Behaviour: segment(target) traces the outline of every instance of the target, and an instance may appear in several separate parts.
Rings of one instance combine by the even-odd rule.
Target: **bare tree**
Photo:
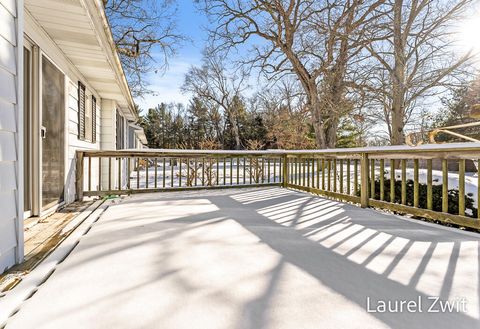
[[[306,107],[304,94],[301,90],[301,86],[293,79],[283,79],[272,88],[266,88],[256,93],[253,98],[254,106],[262,114],[267,131],[268,144],[270,148],[293,149],[311,149],[315,148],[315,137],[313,133],[308,108]]]
[[[145,78],[146,73],[163,71],[167,68],[169,59],[175,52],[179,43],[185,38],[176,31],[175,20],[176,9],[173,0],[103,0],[105,11],[109,21],[115,43],[132,92],[133,96],[141,96],[149,92],[148,83]],[[159,52],[163,55],[160,61],[153,58],[153,52]]]
[[[242,147],[238,122],[238,104],[242,93],[247,87],[247,74],[241,70],[232,71],[227,68],[223,60],[216,54],[206,51],[203,59],[203,63],[201,67],[192,67],[185,76],[185,80],[181,91],[191,93],[196,97],[202,100],[203,103],[212,109],[220,108],[222,110],[230,124],[235,141],[235,149],[241,149]]]
[[[386,13],[383,17],[381,27],[374,32],[373,42],[366,45],[367,50],[374,60],[369,67],[370,85],[379,113],[379,117],[383,119],[388,127],[391,144],[403,144],[405,140],[405,126],[413,118],[414,110],[419,108],[419,103],[425,98],[439,92],[442,88],[450,85],[464,73],[463,68],[472,56],[470,52],[459,57],[453,45],[452,32],[452,24],[461,19],[474,0],[388,0],[381,9]]]
[[[260,69],[270,79],[279,79],[285,75],[294,74],[302,86],[312,118],[318,147],[335,147],[336,131],[340,116],[348,112],[345,103],[346,88],[350,85],[345,83],[348,64],[359,52],[363,45],[363,35],[378,13],[377,9],[385,0],[353,0],[341,1],[291,0],[287,1],[247,0],[205,0],[199,1],[217,26],[210,31],[212,40],[218,51],[227,51],[250,41],[254,43],[250,57],[242,62]]]

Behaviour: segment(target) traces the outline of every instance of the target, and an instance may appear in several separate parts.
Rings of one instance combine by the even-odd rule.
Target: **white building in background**
[[[138,119],[131,94],[110,31],[101,0],[0,0],[0,273],[23,260],[23,219],[32,216],[43,216],[75,199],[75,151],[79,149],[106,149],[141,148],[147,142],[142,129],[134,124]]]

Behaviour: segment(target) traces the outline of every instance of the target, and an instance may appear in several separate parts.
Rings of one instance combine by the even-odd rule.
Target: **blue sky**
[[[188,103],[189,95],[183,95],[180,90],[185,74],[192,65],[201,65],[202,51],[206,43],[207,35],[205,28],[208,24],[208,20],[205,13],[198,11],[191,0],[181,0],[176,3],[178,3],[177,24],[178,32],[190,39],[184,42],[182,46],[178,49],[177,55],[169,59],[169,66],[166,72],[152,73],[147,76],[147,79],[150,83],[150,89],[155,93],[135,100],[142,110],[153,107],[162,102],[167,103],[173,102]],[[480,52],[480,46],[478,30],[480,29],[479,10],[477,9],[472,15],[472,19],[460,23],[458,27],[461,38],[462,51],[466,51],[474,45],[475,50]],[[238,51],[243,54],[245,49]],[[476,6],[480,6],[480,0],[479,0]],[[159,54],[159,61],[161,61],[161,54]]]
[[[146,77],[150,83],[150,89],[154,91],[154,94],[145,96],[144,99],[139,98],[135,100],[143,111],[162,102],[168,103],[175,102],[187,103],[189,96],[181,94],[180,87],[183,82],[185,74],[192,65],[199,65],[201,62],[202,53],[207,37],[207,32],[205,31],[208,21],[204,13],[197,11],[192,1],[187,1],[183,0],[179,2],[178,11],[177,27],[179,32],[191,40],[184,42],[181,48],[179,48],[176,56],[170,58],[169,66],[166,72],[152,73]]]

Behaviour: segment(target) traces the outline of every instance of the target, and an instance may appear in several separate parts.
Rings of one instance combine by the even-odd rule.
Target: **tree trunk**
[[[391,145],[400,145],[405,143],[404,125],[405,107],[405,72],[406,68],[405,47],[405,38],[402,32],[402,14],[403,0],[395,0],[394,7],[394,45],[395,65],[392,80],[392,98],[391,121]]]
[[[242,146],[241,143],[240,135],[239,131],[238,124],[236,117],[233,113],[230,113],[229,118],[230,116],[230,121],[232,132],[234,136],[235,142],[235,150],[240,150]]]
[[[403,106],[398,104],[394,101],[391,118],[391,145],[402,145],[405,143],[404,124],[404,117]]]
[[[317,147],[320,149],[328,148],[328,145],[324,119],[322,116],[321,109],[318,92],[315,90],[310,92],[308,98],[307,96],[312,117],[312,122],[315,133]]]
[[[236,123],[234,127],[232,127],[232,129],[234,134],[235,140],[235,148],[236,150],[240,150],[241,148],[241,142],[239,132],[238,126]]]

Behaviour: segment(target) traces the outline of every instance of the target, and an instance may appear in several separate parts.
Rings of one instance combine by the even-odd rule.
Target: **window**
[[[96,122],[97,110],[97,103],[96,99],[92,94],[92,139],[92,143],[96,143],[96,134],[97,136],[96,130],[97,120]]]
[[[86,129],[85,128],[85,123],[86,101],[86,93],[85,86],[80,82],[78,82],[78,116],[79,114],[78,121],[78,128],[79,126],[78,138],[81,140],[85,140]]]
[[[79,126],[79,131],[78,135],[80,140],[91,141],[89,142],[96,143],[96,111],[97,107],[96,102],[96,98],[92,95],[91,103],[87,103],[86,88],[80,81],[78,84],[78,105],[79,121],[78,128]]]
[[[121,115],[117,109],[116,118],[116,143],[117,149],[124,149],[125,147],[125,128],[124,119]]]

